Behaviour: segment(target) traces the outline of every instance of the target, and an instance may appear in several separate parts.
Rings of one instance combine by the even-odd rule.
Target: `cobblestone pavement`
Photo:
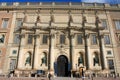
[[[63,77],[54,77],[56,78],[51,78],[51,80],[120,80],[120,77],[118,78],[119,77],[115,78],[111,77],[107,78],[103,77],[99,77],[95,78],[97,77],[91,78],[90,79],[86,77],[87,78],[77,78]],[[36,77],[38,78],[32,77],[18,77],[20,78],[16,77],[8,77],[10,78],[6,77],[0,77],[0,80],[50,80],[48,78],[42,77]]]

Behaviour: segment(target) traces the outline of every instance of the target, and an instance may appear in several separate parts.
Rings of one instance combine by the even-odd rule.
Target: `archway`
[[[66,56],[62,55],[58,57],[57,62],[57,76],[64,76],[62,77],[68,76],[68,60]]]

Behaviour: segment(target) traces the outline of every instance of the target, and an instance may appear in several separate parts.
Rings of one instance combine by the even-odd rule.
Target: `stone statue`
[[[6,37],[4,35],[0,35],[0,43],[4,43],[4,38]]]
[[[36,20],[36,22],[40,22],[40,16],[38,16]]]
[[[31,63],[31,57],[29,53],[29,56],[26,58],[25,65],[28,64],[30,65]]]
[[[42,64],[41,62],[41,65],[44,64],[46,65],[47,63],[46,56],[44,56],[41,60]]]
[[[83,59],[84,58],[80,57],[78,59],[78,65],[81,64],[83,64]]]
[[[94,58],[94,65],[97,64],[99,64],[99,60],[97,56]]]

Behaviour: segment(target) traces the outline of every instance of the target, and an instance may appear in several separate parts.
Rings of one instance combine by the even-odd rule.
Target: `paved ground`
[[[62,77],[54,77],[56,78],[51,78],[51,80],[120,80],[120,76],[119,78],[114,78],[110,77],[108,78],[100,77],[94,78],[96,77],[92,78],[88,79],[89,78],[82,78],[84,79],[80,78],[76,78]],[[20,78],[16,77],[9,77],[11,78],[5,77],[0,77],[0,80],[50,80],[48,78],[40,77],[36,78],[32,77],[28,78],[30,77],[18,77]]]

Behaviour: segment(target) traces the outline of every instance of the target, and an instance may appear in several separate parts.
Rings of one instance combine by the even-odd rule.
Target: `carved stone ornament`
[[[50,33],[50,37],[53,38],[55,37],[55,33]]]
[[[101,21],[97,15],[96,18],[96,23],[101,23]]]
[[[74,33],[70,33],[70,37],[73,38],[75,37],[75,34]]]
[[[69,22],[73,22],[72,15],[69,15]]]
[[[65,53],[66,49],[65,50],[65,45],[61,45],[57,48],[60,50],[60,53]]]
[[[84,35],[86,36],[84,37],[89,38],[90,34],[88,33]]]
[[[37,16],[36,22],[39,23],[40,21],[40,16]]]
[[[99,36],[102,38],[104,38],[104,34],[103,33]]]
[[[120,42],[120,34],[119,33],[115,34],[117,35],[118,42]]]
[[[51,26],[52,24],[53,21],[54,23],[54,16],[52,15],[51,14],[50,19],[49,25]]]
[[[25,13],[23,20],[23,22],[27,22],[27,15]]]
[[[40,36],[39,34],[35,34],[35,35],[38,39]]]
[[[20,38],[25,38],[25,34],[20,34]]]
[[[87,22],[86,17],[84,15],[83,17],[82,20],[83,18],[83,23]]]

